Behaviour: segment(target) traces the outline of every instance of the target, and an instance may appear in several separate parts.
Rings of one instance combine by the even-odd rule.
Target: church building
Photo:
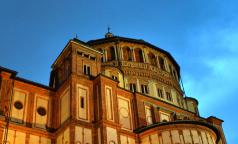
[[[144,40],[115,36],[111,32],[107,32],[104,38],[84,42],[76,38],[70,40],[53,63],[48,86],[31,81],[17,76],[17,72],[0,66],[0,143],[5,144],[226,144],[226,140],[224,135],[222,126],[223,120],[213,116],[206,118],[200,116],[198,108],[199,102],[194,98],[186,96],[182,88],[180,72],[180,67],[170,53]]]

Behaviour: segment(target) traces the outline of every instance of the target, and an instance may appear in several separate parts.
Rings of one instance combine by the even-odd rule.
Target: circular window
[[[46,115],[46,109],[42,107],[38,107],[37,111],[39,115],[44,116]]]
[[[17,100],[14,104],[14,107],[19,110],[23,108],[23,106],[22,102],[18,101]]]

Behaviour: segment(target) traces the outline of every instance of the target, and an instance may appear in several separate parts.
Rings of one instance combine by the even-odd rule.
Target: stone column
[[[162,69],[162,68],[160,64],[160,56],[157,56],[157,61],[158,59],[157,63],[158,61],[158,68]]]
[[[157,64],[157,67],[160,68],[159,57],[158,55],[155,55]]]
[[[138,79],[136,79],[137,91],[137,92],[141,92],[141,89],[140,84]]]
[[[108,61],[107,60],[107,51],[108,50],[104,49],[104,53],[105,51],[104,56],[105,60],[104,58],[105,61],[104,62]]]
[[[117,48],[113,47],[114,48],[115,56],[115,60],[118,60],[118,48],[116,47]]]
[[[148,62],[147,61],[147,58],[145,54],[145,52],[146,51],[142,50],[142,54],[144,63]]]
[[[120,59],[123,60],[124,60],[124,57],[123,50],[120,46],[119,50],[120,48]]]
[[[132,61],[136,61],[135,52],[134,53],[134,48],[131,48],[132,56]]]
[[[102,49],[102,54],[103,52],[102,58],[104,63],[106,61],[105,50],[106,49]]]
[[[168,73],[169,72],[168,63],[166,58],[164,58],[165,69]]]

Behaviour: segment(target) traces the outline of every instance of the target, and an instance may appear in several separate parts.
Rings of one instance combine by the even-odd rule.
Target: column
[[[141,92],[141,89],[140,84],[138,79],[136,79],[137,89],[138,87],[137,92]]]
[[[25,144],[29,144],[30,137],[30,133],[26,133],[26,135]]]
[[[4,136],[3,127],[0,127],[0,144],[2,141]]]
[[[118,52],[116,51],[118,51],[117,47],[115,48],[116,47],[112,47],[114,48],[115,56],[115,60],[118,60]]]
[[[164,58],[165,64],[165,69],[168,73],[169,72],[168,63],[166,58]]]
[[[108,61],[107,60],[107,51],[108,50],[104,49],[104,62]]]
[[[156,55],[155,58],[156,56],[157,67],[160,68],[159,58],[158,57],[160,56]]]
[[[28,96],[28,103],[27,107],[31,109],[27,109],[26,125],[28,127],[32,127],[33,120],[33,116],[34,110],[33,112],[34,102],[34,93],[30,92]]]
[[[71,125],[70,128],[70,139],[69,137],[70,144],[75,144],[75,125]]]
[[[131,48],[132,56],[132,61],[136,61],[134,49],[135,48]]]
[[[147,61],[146,54],[145,56],[145,52],[146,51],[142,50],[142,54],[144,63],[148,62]]]
[[[120,48],[120,59],[123,60],[124,60],[123,48],[120,47],[119,50]]]

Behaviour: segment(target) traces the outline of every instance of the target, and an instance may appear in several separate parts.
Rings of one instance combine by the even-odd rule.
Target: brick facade
[[[226,144],[225,137],[223,133],[222,126],[223,121],[215,117],[204,118],[200,117],[198,109],[198,101],[190,97],[185,97],[179,83],[180,79],[180,67],[169,53],[147,42],[140,40],[114,36],[111,33],[106,35],[106,38],[84,42],[77,39],[70,40],[53,64],[50,79],[50,85],[47,86],[17,77],[17,72],[1,67],[0,70],[0,143],[3,143],[3,138],[6,129],[8,129],[8,144],[17,144],[21,143],[28,144],[32,143],[39,144],[147,144],[182,144],[186,143],[197,144]],[[10,115],[9,125],[7,128],[5,120]]]

